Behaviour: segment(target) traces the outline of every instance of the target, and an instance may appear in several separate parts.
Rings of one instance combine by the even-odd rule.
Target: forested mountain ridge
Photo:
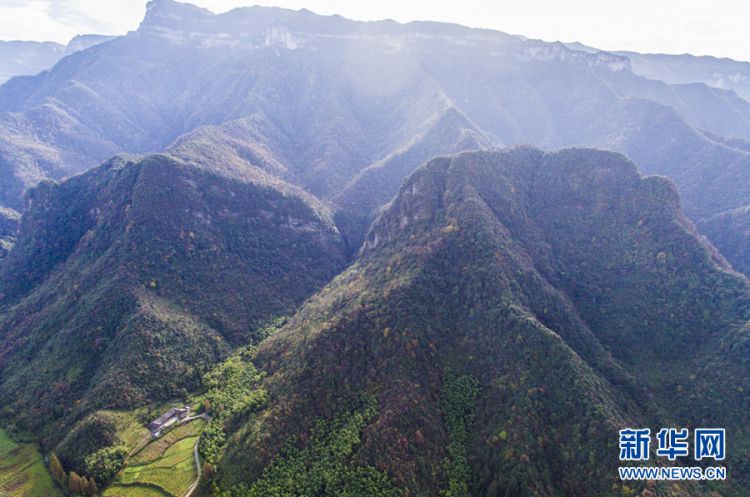
[[[684,124],[687,148],[701,147],[705,131],[726,141],[750,139],[750,104],[733,93],[699,84],[671,85],[634,74],[628,56],[572,50],[561,44],[531,40],[498,32],[437,23],[354,22],[340,17],[262,7],[242,8],[219,14],[170,0],[154,0],[138,30],[64,58],[52,70],[33,77],[17,78],[0,87],[0,204],[22,211],[24,191],[45,178],[59,179],[88,169],[116,153],[161,152],[195,132],[234,129],[233,141],[261,145],[287,167],[272,173],[332,203],[346,236],[355,251],[378,206],[392,197],[401,181],[420,162],[436,155],[515,144],[531,144],[550,149],[568,146],[596,146],[641,156],[652,154],[651,143],[635,142],[608,133],[612,122],[619,122],[616,134],[627,135],[642,126],[641,119],[657,120],[660,106],[671,109]],[[716,154],[701,154],[682,168],[693,184],[703,168],[727,168]],[[727,208],[731,210],[748,204],[739,182],[731,182],[728,198],[743,198]],[[709,210],[686,194],[686,207],[690,213]],[[634,119],[630,110],[633,101],[642,102],[642,116]],[[653,160],[647,165],[637,162],[648,173],[662,173]],[[657,143],[669,143],[657,130],[652,139]]]
[[[56,451],[66,471],[85,471],[85,458],[116,443],[111,412],[199,395],[214,420],[201,438],[204,492],[236,497],[275,495],[630,496],[644,489],[616,479],[616,430],[625,426],[726,426],[733,453],[727,461],[731,478],[721,485],[658,485],[658,496],[741,497],[750,480],[748,461],[748,283],[735,271],[750,272],[750,103],[732,92],[699,84],[672,84],[640,76],[627,55],[580,50],[494,31],[430,22],[366,22],[266,7],[241,8],[222,14],[169,0],[153,0],[138,30],[64,57],[48,72],[10,80],[0,88],[0,424],[39,441],[45,451]],[[624,153],[577,148],[552,153],[518,143],[550,149],[582,145]],[[269,321],[287,323],[268,339]]]
[[[374,467],[406,495],[437,495],[449,489],[474,495],[628,495],[641,490],[636,483],[622,483],[617,476],[617,430],[626,425],[679,424],[726,426],[734,442],[729,481],[719,489],[722,495],[740,495],[749,475],[745,464],[748,372],[746,323],[750,313],[748,286],[699,236],[681,211],[675,187],[662,177],[640,178],[634,165],[619,155],[590,150],[568,150],[547,154],[533,149],[463,154],[433,161],[414,172],[371,228],[356,262],[302,307],[286,326],[261,344],[253,362],[268,374],[269,405],[258,413],[239,415],[232,423],[218,483],[233,496],[262,495],[259,489],[284,493],[297,484],[315,493],[315,475],[299,467],[298,452],[283,448],[290,438],[303,451],[318,451],[314,413],[325,419],[335,419],[364,397],[377,399],[377,414],[366,419],[351,455],[342,461],[349,475]],[[659,486],[659,495],[709,495],[720,487],[684,484]],[[372,486],[389,496],[388,484]]]
[[[601,130],[600,144],[603,148],[620,151],[636,162],[645,173],[666,175],[678,185],[686,213],[696,224],[700,232],[707,236],[736,269],[747,274],[750,264],[748,253],[742,249],[748,242],[749,232],[741,227],[745,222],[750,188],[746,176],[750,168],[750,150],[744,140],[724,138],[692,128],[673,109],[643,99],[633,98],[623,104],[620,116],[614,116]]]
[[[98,168],[59,184],[43,183],[31,192],[16,246],[3,262],[0,280],[0,395],[4,400],[3,417],[22,430],[39,432],[46,444],[57,443],[65,432],[55,428],[95,408],[130,407],[149,401],[175,398],[199,387],[202,373],[236,346],[256,342],[258,330],[267,320],[290,313],[298,304],[337,274],[346,263],[346,248],[327,208],[301,189],[286,184],[245,162],[233,162],[227,152],[219,170],[196,153],[190,164],[176,155],[123,156],[114,158]]]

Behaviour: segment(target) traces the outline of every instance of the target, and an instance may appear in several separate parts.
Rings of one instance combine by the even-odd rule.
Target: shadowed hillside
[[[452,488],[456,495],[627,495],[638,488],[625,487],[617,476],[617,430],[625,426],[679,423],[726,426],[735,451],[729,464],[733,478],[720,494],[739,495],[750,474],[745,463],[748,373],[746,320],[750,312],[748,288],[700,238],[681,212],[675,188],[664,178],[640,178],[634,165],[619,155],[588,150],[570,150],[547,154],[529,148],[496,153],[472,153],[433,161],[416,171],[372,226],[358,261],[308,302],[283,329],[263,343],[253,362],[269,373],[270,407],[231,434],[221,468],[221,485],[234,488],[231,497],[289,491],[291,484],[315,488],[316,469],[299,466],[306,452],[325,449],[315,415],[330,420],[331,437],[348,412],[362,412],[352,451],[327,478],[364,484],[357,471],[381,471],[390,484],[369,480],[379,495],[390,495],[389,484],[404,490],[404,495],[435,495]],[[662,488],[660,495],[709,495],[709,487],[685,485]],[[377,411],[360,406],[361,398],[376,398]],[[259,481],[243,487],[236,484],[263,475]],[[282,448],[290,436],[297,449]]]
[[[174,398],[200,386],[201,373],[237,346],[258,340],[258,328],[269,318],[287,314],[342,269],[345,262],[344,245],[327,209],[307,194],[279,181],[265,182],[262,172],[247,163],[237,164],[231,175],[167,155],[119,157],[83,175],[59,184],[42,184],[30,194],[16,247],[1,266],[2,316],[0,331],[0,395],[4,402],[3,416],[25,430],[42,430],[48,442],[65,434],[52,431],[57,421],[100,407],[130,407],[150,400]]]

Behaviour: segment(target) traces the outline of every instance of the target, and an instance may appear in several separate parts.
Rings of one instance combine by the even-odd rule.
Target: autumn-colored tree
[[[212,465],[207,462],[203,464],[202,471],[203,477],[206,481],[212,479],[215,473]]]
[[[68,480],[68,488],[72,494],[78,494],[82,493],[82,479],[75,471],[71,471]]]
[[[60,461],[56,454],[52,452],[49,457],[49,466],[50,472],[54,480],[60,484],[60,485],[64,486],[66,482],[66,474]]]

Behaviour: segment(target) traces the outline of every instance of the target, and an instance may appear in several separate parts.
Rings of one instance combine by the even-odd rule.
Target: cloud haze
[[[425,1],[382,0],[378,2],[351,0],[276,0],[259,2],[236,0],[195,0],[191,2],[216,12],[254,3],[298,9],[306,8],[321,14],[340,14],[346,17],[364,20],[390,18],[404,22],[417,19],[453,22],[478,27],[485,27],[546,40],[577,41],[604,49],[617,49],[650,52],[708,54],[750,61],[750,40],[746,22],[750,17],[750,3],[731,0],[716,0],[709,5],[699,0],[634,0],[627,2],[603,2],[599,0],[572,0],[565,2],[546,0],[507,1],[467,0]],[[65,42],[74,35],[87,33],[120,34],[136,28],[145,13],[145,0],[0,0],[0,39],[29,39]]]

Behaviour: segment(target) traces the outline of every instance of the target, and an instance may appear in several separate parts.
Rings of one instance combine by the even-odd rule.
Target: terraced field
[[[36,446],[32,444],[19,444],[9,438],[6,432],[0,428],[0,497],[62,497],[63,495],[61,491],[52,480],[40,454]]]
[[[168,493],[157,487],[153,487],[143,484],[121,485],[117,484],[107,489],[103,495],[106,497],[172,497]]]
[[[194,458],[194,447],[205,424],[202,418],[177,427],[162,437],[151,442],[131,457],[126,468],[121,472],[113,483],[104,493],[104,497],[179,497],[188,489],[197,476]]]

